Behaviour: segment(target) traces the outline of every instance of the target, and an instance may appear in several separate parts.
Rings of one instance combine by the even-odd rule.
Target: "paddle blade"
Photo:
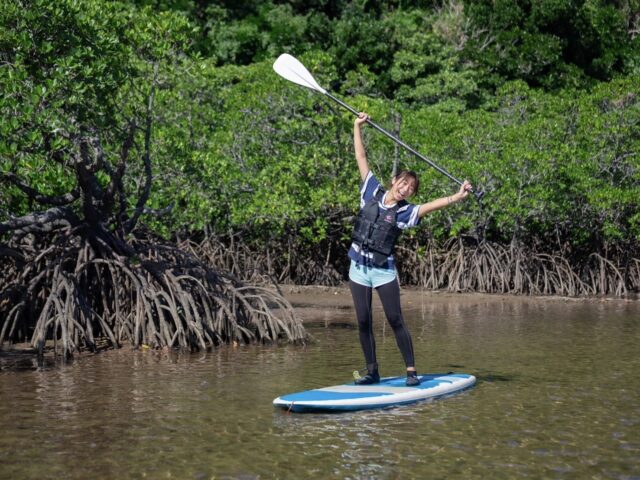
[[[321,93],[325,94],[326,90],[321,87],[301,62],[294,57],[288,54],[281,54],[273,64],[274,71],[284,78],[299,85],[315,90]]]

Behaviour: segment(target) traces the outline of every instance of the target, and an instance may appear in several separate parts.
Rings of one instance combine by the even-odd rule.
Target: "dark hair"
[[[418,176],[415,171],[409,170],[401,170],[395,175],[394,179],[397,181],[404,179],[405,179],[409,177],[413,179],[415,183],[414,194],[417,194],[419,190],[419,180]]]

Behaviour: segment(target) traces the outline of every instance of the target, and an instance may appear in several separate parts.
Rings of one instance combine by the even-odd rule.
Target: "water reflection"
[[[67,366],[28,371],[4,370],[0,371],[0,411],[4,429],[0,441],[0,478],[244,478],[633,478],[640,469],[640,392],[638,344],[639,303],[544,300],[472,296],[431,296],[403,298],[421,371],[468,371],[480,379],[476,388],[446,400],[386,410],[338,414],[290,414],[272,409],[271,399],[285,393],[348,381],[352,371],[363,363],[350,310],[325,313],[309,326],[315,341],[306,346],[222,348],[214,352],[190,355],[121,351],[81,359]],[[402,362],[393,337],[378,308],[375,315],[382,374],[390,375],[402,372]]]

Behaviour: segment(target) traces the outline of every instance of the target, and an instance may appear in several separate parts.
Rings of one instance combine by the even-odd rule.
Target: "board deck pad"
[[[380,383],[372,385],[356,385],[352,382],[347,384],[338,385],[289,394],[276,398],[273,402],[274,406],[294,412],[328,412],[351,411],[380,408],[387,408],[449,396],[472,387],[477,380],[473,375],[460,373],[448,373],[444,374],[431,374],[419,375],[422,384],[412,387],[405,386],[406,376],[381,378]]]

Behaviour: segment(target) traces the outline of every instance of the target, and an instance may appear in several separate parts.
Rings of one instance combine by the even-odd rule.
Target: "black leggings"
[[[400,302],[400,291],[397,279],[376,288],[388,321],[395,335],[396,341],[403,357],[407,368],[415,366],[414,355],[411,337],[403,319]],[[372,288],[362,285],[350,280],[350,286],[358,323],[360,341],[367,365],[369,369],[377,368],[375,337],[373,332],[372,301]]]

